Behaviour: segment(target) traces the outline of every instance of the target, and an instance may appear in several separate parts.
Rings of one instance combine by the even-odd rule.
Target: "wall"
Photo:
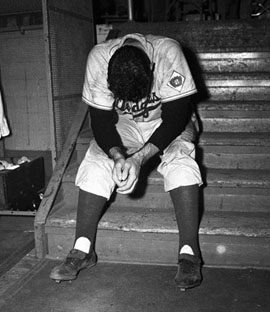
[[[45,157],[46,174],[50,175],[51,167],[51,154],[49,108],[48,104],[46,78],[45,57],[43,38],[43,31],[40,26],[39,29],[27,29],[23,35],[18,31],[14,31],[0,32],[0,72],[1,86],[5,107],[5,114],[8,120],[11,133],[8,137],[2,138],[5,151],[5,156],[10,157],[25,155],[32,158],[40,154]]]
[[[45,63],[42,29],[26,31],[24,35],[17,32],[6,32],[0,33],[0,39],[1,43],[0,50],[1,76],[2,88],[6,109],[6,113],[11,131],[11,135],[5,138],[5,149],[28,150],[47,150],[50,148],[49,135],[49,116],[47,99]]]

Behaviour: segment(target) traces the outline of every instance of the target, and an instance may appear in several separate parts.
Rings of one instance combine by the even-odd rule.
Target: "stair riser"
[[[196,108],[199,112],[206,113],[211,113],[211,112],[219,114],[222,113],[229,113],[233,114],[238,113],[238,114],[242,113],[255,114],[263,114],[264,112],[269,114],[270,108],[270,101],[263,102],[257,101],[252,101],[236,102],[230,101],[232,102],[212,101],[208,101],[204,102],[201,102],[197,104]]]
[[[201,130],[205,132],[268,132],[270,128],[270,118],[265,118],[267,119],[261,118],[254,119],[248,118],[237,118],[233,119],[229,118],[206,118],[202,117],[201,120],[202,128]]]
[[[231,193],[225,191],[217,190],[215,195],[210,189],[209,194],[205,190],[205,195],[201,198],[201,202],[200,206],[202,211],[222,211],[255,212],[269,212],[270,208],[270,201],[269,197],[265,194],[259,194],[249,193],[245,192],[238,194],[232,191]],[[149,209],[153,208],[168,209],[173,209],[173,206],[170,197],[168,193],[161,192],[159,193],[147,193],[143,198],[139,199],[132,199],[128,197],[120,196],[117,197],[115,202],[112,203],[111,208],[124,207],[149,207]]]
[[[249,119],[250,121],[260,119],[265,120],[270,119],[270,110],[261,111],[245,110],[216,110],[206,110],[198,109],[198,111],[200,118],[211,118],[215,119],[219,118],[230,119]]]
[[[203,162],[203,165],[208,168],[212,168],[233,169],[261,169],[270,170],[270,158],[269,154],[267,155],[242,155],[230,154],[232,155],[224,154],[205,154]]]
[[[239,86],[223,87],[224,86],[216,87],[209,87],[211,86],[207,87],[208,92],[210,100],[221,101],[265,101],[269,100],[270,96],[270,88],[268,87],[243,87]]]
[[[225,72],[219,73],[220,72],[206,73],[202,73],[202,77],[204,80],[206,85],[210,87],[232,87],[230,86],[237,87],[270,87],[270,80],[269,82],[270,75],[270,71],[264,72],[246,73],[237,72],[229,73]]]
[[[148,264],[157,264],[176,265],[177,261],[178,247],[178,234],[146,233],[105,230],[98,230],[96,248],[97,253],[100,261],[107,261]],[[200,234],[200,244],[205,265],[231,266],[234,267],[253,267],[257,268],[266,267],[270,267],[270,256],[269,252],[270,244],[270,240],[265,238],[235,237],[223,235],[218,235],[214,236]],[[48,246],[48,257],[55,259],[64,259],[72,247],[75,233],[74,228],[59,229],[57,228],[47,228]]]
[[[268,196],[253,195],[219,194],[216,195],[210,195],[206,196],[203,200],[204,203],[201,204],[202,210],[211,211],[229,211],[248,212],[246,211],[255,212],[265,212],[269,211],[270,203]],[[150,194],[142,199],[140,200],[132,200],[128,198],[117,198],[116,202],[111,205],[111,208],[124,207],[128,206],[131,207],[141,207],[158,208],[163,209],[161,208],[174,209],[169,195],[164,193],[159,194]]]
[[[231,73],[236,72],[244,72],[248,73],[253,72],[270,72],[270,55],[269,58],[257,59],[249,59],[239,58],[231,59],[233,58],[215,59],[200,59],[199,62],[202,71],[206,73],[206,72],[210,72],[221,73],[227,72]]]
[[[253,147],[231,146],[199,146],[198,148],[197,157],[199,164],[203,164],[205,167],[210,168],[233,169],[261,169],[270,170],[270,149],[267,147]]]
[[[200,201],[201,210],[208,211],[228,211],[251,212],[270,212],[270,199],[268,195],[268,190],[262,190],[242,188],[237,189],[208,187],[201,188],[201,197]],[[117,194],[117,196],[113,198],[109,209],[120,207],[142,207],[166,209],[173,209],[172,201],[171,201],[169,193],[165,193],[162,185],[154,185],[148,187],[147,192],[139,197],[129,197],[131,196]],[[67,205],[73,204],[74,208],[77,206],[78,198],[78,189],[76,189],[69,183],[63,183],[61,191]]]

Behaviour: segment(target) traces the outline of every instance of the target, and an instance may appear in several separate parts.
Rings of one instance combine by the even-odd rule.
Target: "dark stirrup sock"
[[[179,252],[183,246],[187,245],[191,247],[195,255],[201,256],[199,245],[198,233],[199,227],[199,187],[196,183],[196,185],[186,186],[182,186],[177,188],[170,191],[171,198],[174,206],[179,232]]]
[[[96,235],[98,224],[103,213],[105,204],[106,204],[107,200],[105,197],[100,196],[84,191],[80,189],[79,192],[79,197],[77,211],[76,232],[75,237],[75,241],[81,237],[85,237],[89,239],[91,243],[91,250],[94,248]]]

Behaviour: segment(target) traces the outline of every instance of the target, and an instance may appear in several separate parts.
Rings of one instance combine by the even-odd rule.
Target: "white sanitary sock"
[[[88,254],[90,250],[91,243],[89,239],[85,237],[79,237],[76,241],[74,247],[74,249],[79,250],[83,252]]]
[[[194,255],[194,253],[192,249],[189,245],[185,245],[181,248],[180,253],[180,254],[184,254],[183,253],[187,254]]]

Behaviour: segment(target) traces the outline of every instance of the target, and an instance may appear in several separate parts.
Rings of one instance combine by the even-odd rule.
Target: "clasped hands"
[[[112,175],[113,179],[117,186],[117,187],[116,191],[121,194],[129,194],[133,192],[138,181],[141,165],[141,161],[132,156],[128,158],[126,158],[126,159],[122,157],[115,160],[114,162],[114,166]]]
[[[110,153],[111,157],[114,161],[114,165],[112,175],[112,177],[117,186],[117,192],[121,194],[128,194],[132,193],[138,181],[141,167],[146,161],[159,152],[159,148],[151,143],[146,143],[143,147],[127,158],[124,156],[119,147],[114,147],[110,149]]]

